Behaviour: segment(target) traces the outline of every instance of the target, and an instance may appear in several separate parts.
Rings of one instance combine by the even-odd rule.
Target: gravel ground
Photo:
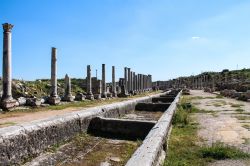
[[[236,101],[238,100],[227,98],[216,98],[216,95],[198,90],[192,90],[191,92],[192,102],[197,108],[208,112],[194,114],[201,128],[198,131],[198,136],[202,138],[205,144],[210,145],[217,142],[221,142],[228,145],[236,147],[250,154],[250,103],[248,102]],[[210,164],[209,166],[245,166],[250,165],[250,160],[222,160]],[[240,109],[245,110],[241,112],[235,110]]]

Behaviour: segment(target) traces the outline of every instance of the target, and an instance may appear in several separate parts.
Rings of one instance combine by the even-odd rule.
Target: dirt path
[[[67,109],[59,110],[51,110],[32,112],[18,112],[8,113],[10,114],[0,116],[0,128],[3,127],[12,126],[10,125],[20,124],[25,122],[29,122],[40,119],[45,119],[45,118],[57,116],[65,114],[71,112],[79,110],[84,108],[65,108]]]
[[[221,98],[213,94],[207,93],[197,90],[192,90],[191,92],[192,104],[203,112],[195,115],[197,120],[200,125],[200,129],[198,131],[198,136],[202,138],[206,144],[211,145],[217,142],[221,142],[227,145],[234,146],[246,152],[250,153],[250,102],[243,102],[228,98]],[[249,161],[230,160],[232,161],[222,161],[216,162],[211,165],[216,166],[231,165],[227,163],[235,163],[232,165],[249,165]]]
[[[117,98],[105,100],[83,101],[84,102],[71,103],[67,103],[71,106],[63,105],[62,105],[60,109],[56,108],[54,110],[52,106],[51,109],[45,108],[34,109],[34,113],[33,111],[32,109],[28,110],[16,111],[12,112],[0,113],[0,128],[1,128],[14,125],[41,119],[46,119],[46,118],[59,116],[64,114],[72,112],[86,109],[91,107],[103,105],[112,103],[119,102],[136,98],[143,97],[155,94],[160,93],[160,91],[157,91],[153,92],[147,92],[147,93],[134,96],[127,98]]]

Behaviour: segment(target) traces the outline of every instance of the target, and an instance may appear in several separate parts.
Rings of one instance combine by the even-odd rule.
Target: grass
[[[239,120],[250,120],[250,116],[234,116]]]
[[[197,123],[196,124],[194,118],[192,115],[196,113],[205,112],[210,112],[205,110],[200,110],[194,107],[186,109],[182,107],[183,103],[191,99],[182,98],[179,104],[177,109],[176,114],[173,118],[173,124],[169,142],[167,155],[163,166],[199,166],[206,165],[213,161],[227,159],[241,159],[250,158],[250,155],[243,152],[233,147],[227,146],[221,143],[216,143],[211,146],[201,146],[202,140],[197,136],[197,132],[199,127]]]
[[[0,123],[0,127],[4,127],[14,125],[17,123],[13,122],[3,122],[5,123]]]
[[[80,133],[75,136],[71,139],[67,141],[63,141],[52,146],[46,150],[48,152],[55,153],[59,151],[65,151],[65,155],[66,155],[70,158],[75,158],[75,155],[79,154],[84,154],[82,159],[77,159],[78,164],[79,163],[84,163],[88,165],[96,165],[96,164],[101,162],[107,160],[107,158],[112,156],[120,158],[121,161],[112,163],[112,161],[109,161],[113,164],[118,166],[125,165],[128,160],[132,155],[136,149],[140,146],[142,142],[141,140],[135,141],[122,141],[118,143],[113,144],[109,139],[96,137],[85,133]],[[67,144],[68,143],[67,147],[63,145]],[[60,165],[60,160],[58,164]]]
[[[250,128],[250,124],[244,124],[241,126],[249,130]]]
[[[217,100],[218,99],[220,99],[225,98],[221,95],[216,95]]]
[[[245,105],[242,104],[238,104],[230,103],[231,107],[240,107]]]
[[[239,159],[250,158],[250,154],[245,153],[242,151],[234,147],[227,146],[222,143],[216,143],[209,147],[203,147],[200,149],[201,155],[204,158],[209,158],[217,160],[232,159]]]
[[[242,109],[239,108],[234,111],[239,112],[241,113],[245,111],[246,110]]]
[[[137,141],[122,141],[118,143],[113,144],[109,139],[95,137],[91,135],[84,133],[83,133],[76,135],[70,142],[70,148],[74,149],[75,150],[68,152],[64,152],[68,155],[73,158],[76,156],[74,155],[84,152],[83,158],[76,162],[91,165],[96,165],[96,164],[106,160],[110,157],[113,156],[113,157],[117,157],[121,160],[120,162],[116,162],[110,161],[113,165],[122,166],[120,165],[125,165],[128,160],[139,146],[139,145],[143,142],[139,140]],[[52,147],[53,152],[57,151],[62,144],[57,144]]]
[[[222,106],[227,105],[227,102],[223,100],[214,100],[213,102],[213,106],[217,107],[221,107]]]

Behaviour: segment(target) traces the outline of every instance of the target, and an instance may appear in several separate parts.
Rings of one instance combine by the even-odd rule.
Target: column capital
[[[11,32],[12,29],[14,25],[7,23],[3,23],[5,24],[2,24],[4,32]]]

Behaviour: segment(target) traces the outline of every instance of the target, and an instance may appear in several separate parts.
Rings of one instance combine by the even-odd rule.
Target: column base
[[[17,101],[16,100],[12,98],[13,99],[5,99],[1,101],[1,106],[3,109],[7,109],[7,110],[16,106],[18,106]]]
[[[94,98],[93,94],[87,94],[86,97],[86,99],[90,100],[94,100]]]
[[[94,99],[99,100],[101,100],[101,94],[94,94]]]
[[[103,98],[107,98],[107,93],[102,93],[101,96]]]
[[[113,97],[112,93],[107,93],[107,98],[112,98]]]
[[[27,98],[26,101],[26,105],[34,107],[37,107],[41,105],[41,99],[35,98]]]
[[[74,96],[64,96],[62,99],[62,101],[73,102],[75,98]]]
[[[83,93],[77,93],[75,97],[75,100],[78,101],[84,101],[86,97]]]
[[[115,92],[113,92],[112,95],[112,97],[116,98],[117,97],[117,93]]]
[[[49,97],[48,99],[48,103],[52,105],[56,105],[60,103],[61,99],[60,97],[56,96],[54,97]]]
[[[121,93],[116,96],[120,97],[129,97],[131,95],[127,94]]]

